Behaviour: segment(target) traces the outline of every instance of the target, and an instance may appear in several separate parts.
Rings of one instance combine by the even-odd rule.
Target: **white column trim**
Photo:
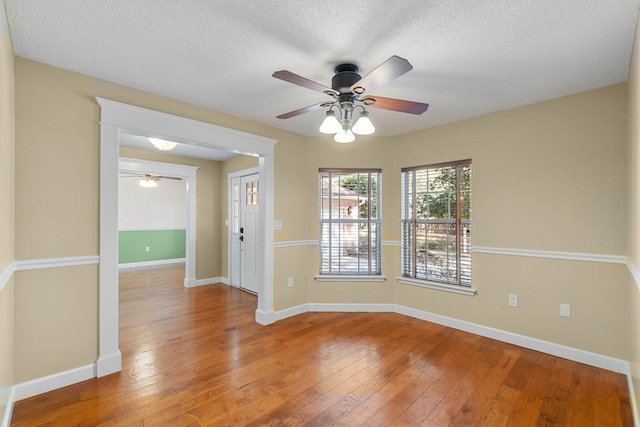
[[[121,370],[121,357],[118,348],[118,310],[117,211],[119,143],[119,133],[131,133],[158,137],[207,148],[216,148],[239,154],[259,157],[259,174],[266,198],[266,203],[259,213],[261,224],[273,224],[274,147],[277,140],[186,118],[125,104],[107,99],[95,97],[101,108],[100,119],[100,251],[99,296],[99,356],[97,364],[97,375],[102,376]],[[264,258],[261,262],[262,291],[258,297],[258,312],[265,313],[273,312],[273,229],[269,226],[270,236],[264,226],[265,235],[260,247]],[[262,320],[269,321],[270,317],[263,316]]]

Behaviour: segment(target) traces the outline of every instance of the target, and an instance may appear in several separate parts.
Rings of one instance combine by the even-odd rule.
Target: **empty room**
[[[640,426],[636,389],[640,388],[640,85],[639,0],[604,1],[352,2],[141,2],[0,0],[0,426],[286,425],[291,426],[487,425]]]

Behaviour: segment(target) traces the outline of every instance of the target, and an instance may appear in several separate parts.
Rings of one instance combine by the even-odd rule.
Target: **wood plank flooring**
[[[15,403],[11,426],[419,426],[633,426],[625,376],[397,314],[383,313],[307,313],[263,327],[254,322],[256,296],[219,284],[187,289],[182,286],[183,267],[173,266],[120,274],[120,348],[123,354],[123,371],[106,377],[90,380]]]

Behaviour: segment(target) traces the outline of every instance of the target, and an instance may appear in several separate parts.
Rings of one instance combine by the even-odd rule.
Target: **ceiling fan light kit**
[[[419,115],[425,112],[428,108],[428,104],[403,100],[364,95],[367,91],[371,91],[410,71],[413,67],[407,60],[394,55],[369,73],[363,79],[358,73],[358,67],[354,64],[348,63],[338,65],[335,69],[335,74],[332,79],[332,87],[330,88],[285,70],[275,72],[272,76],[281,80],[324,93],[332,97],[333,102],[325,102],[296,110],[277,116],[280,119],[285,119],[322,108],[329,107],[324,120],[320,126],[319,131],[326,134],[335,134],[334,141],[342,143],[347,143],[355,140],[355,134],[362,135],[369,135],[375,133],[375,128],[364,106]],[[362,109],[354,125],[353,119],[353,113],[356,108]],[[340,112],[340,119],[336,114],[334,108]]]
[[[169,141],[157,138],[150,138],[152,137],[148,138],[149,142],[157,149],[161,151],[170,151],[174,149],[175,149],[178,144],[178,143],[173,141]]]
[[[153,179],[153,177],[149,176],[144,176],[139,182],[139,186],[145,188],[158,188],[159,184],[157,180]]]
[[[342,130],[335,134],[334,139],[335,142],[342,143],[349,143],[354,141],[355,140],[355,136],[353,132],[349,129],[345,129],[347,130]]]
[[[138,185],[144,188],[159,188],[159,182],[161,179],[176,180],[180,181],[183,178],[177,177],[160,175],[156,175],[151,173],[139,173],[128,171],[120,171],[121,176],[125,178],[140,178]]]

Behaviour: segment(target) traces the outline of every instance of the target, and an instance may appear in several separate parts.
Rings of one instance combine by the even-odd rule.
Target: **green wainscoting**
[[[118,254],[118,263],[120,264],[171,259],[186,258],[186,229],[174,229],[172,230],[135,230],[119,231]],[[149,252],[146,251],[146,247],[149,247]]]

